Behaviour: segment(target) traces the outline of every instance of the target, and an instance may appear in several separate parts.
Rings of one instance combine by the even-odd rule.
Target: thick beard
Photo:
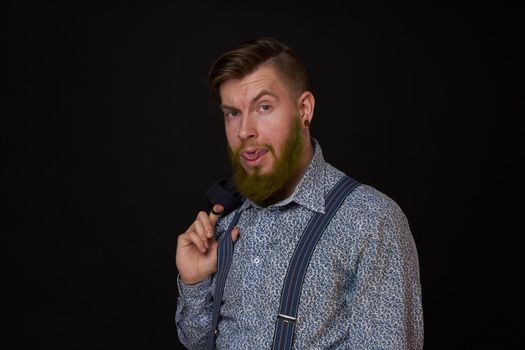
[[[260,174],[260,168],[256,167],[253,174],[249,175],[243,167],[240,158],[240,148],[235,151],[228,147],[228,152],[232,167],[233,179],[237,189],[241,195],[248,198],[255,203],[262,206],[267,206],[272,204],[272,198],[275,198],[295,176],[299,168],[302,154],[303,140],[300,119],[297,118],[286,141],[281,158],[278,158],[272,146],[267,144],[263,145],[271,152],[275,159],[275,165],[273,170],[266,174]]]

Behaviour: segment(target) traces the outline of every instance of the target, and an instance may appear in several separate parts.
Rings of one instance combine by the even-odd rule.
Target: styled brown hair
[[[216,92],[224,81],[231,79],[239,79],[251,73],[264,64],[270,65],[276,68],[279,73],[288,81],[293,92],[300,94],[305,91],[310,90],[309,82],[305,67],[301,61],[291,49],[283,43],[271,37],[263,37],[244,42],[239,47],[220,56],[212,65],[208,75],[209,88],[212,92]]]

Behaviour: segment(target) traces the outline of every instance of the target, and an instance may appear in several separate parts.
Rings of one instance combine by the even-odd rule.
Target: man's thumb
[[[238,238],[240,234],[240,231],[238,227],[236,227],[232,230],[231,234],[232,240],[235,243]]]
[[[213,227],[214,227],[218,220],[224,209],[224,207],[223,206],[219,204],[215,204],[212,208],[210,213],[209,214],[209,219],[212,226]]]

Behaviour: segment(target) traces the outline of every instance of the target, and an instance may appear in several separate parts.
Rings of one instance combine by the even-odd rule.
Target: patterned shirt
[[[301,294],[294,338],[294,349],[423,349],[423,316],[417,251],[406,217],[394,200],[370,186],[362,184],[348,196],[323,233],[313,253],[305,278]],[[225,285],[216,341],[217,349],[271,349],[282,288],[290,259],[297,243],[311,216],[316,212],[325,213],[325,196],[344,174],[324,161],[321,149],[317,141],[313,138],[314,154],[309,166],[290,198],[265,208],[257,206],[248,199],[239,207],[242,212],[238,224],[240,236],[235,245],[232,263]],[[178,279],[179,295],[177,303],[176,322],[180,341],[189,349],[204,349],[211,329],[212,295],[216,287],[213,276],[195,285],[187,285]],[[216,229],[217,238],[224,233],[235,212],[233,212],[219,220]]]

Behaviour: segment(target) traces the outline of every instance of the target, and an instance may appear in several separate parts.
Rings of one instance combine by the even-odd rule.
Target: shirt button
[[[259,264],[260,260],[258,257],[256,257],[253,259],[253,263],[258,264]]]

